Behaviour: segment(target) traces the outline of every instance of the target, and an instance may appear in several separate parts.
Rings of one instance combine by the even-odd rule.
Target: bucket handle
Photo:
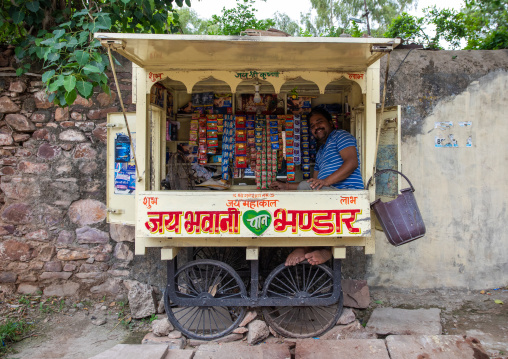
[[[392,169],[384,169],[376,172],[373,177],[370,178],[367,184],[366,188],[368,189],[371,181],[374,176],[374,178],[376,177],[387,172],[394,172],[401,175],[403,177],[404,177],[409,184],[411,188],[411,191],[414,192],[415,190],[408,178],[403,174],[402,173]]]

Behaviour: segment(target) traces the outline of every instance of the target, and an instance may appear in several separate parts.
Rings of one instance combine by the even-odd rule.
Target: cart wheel
[[[211,259],[225,263],[232,267],[236,272],[249,269],[248,263],[245,258],[245,248],[241,247],[199,247],[195,249],[193,254],[195,259]]]
[[[181,298],[187,298],[191,299],[198,298],[233,299],[243,300],[247,295],[244,284],[236,272],[227,264],[215,260],[203,259],[189,262],[180,268],[172,279],[176,286],[176,295]],[[222,337],[235,329],[245,316],[245,307],[237,306],[233,307],[219,306],[177,306],[171,303],[167,290],[164,296],[166,312],[171,323],[186,336],[195,339],[210,340]]]
[[[305,301],[314,298],[326,298],[332,296],[333,288],[333,276],[330,268],[324,265],[311,266],[306,261],[294,266],[279,265],[268,277],[263,288],[263,296],[278,298],[300,298]],[[320,335],[328,330],[336,324],[342,312],[343,306],[343,297],[342,291],[339,300],[336,304],[328,306],[298,306],[262,307],[264,317],[267,323],[279,334],[286,337],[300,338],[315,337]]]

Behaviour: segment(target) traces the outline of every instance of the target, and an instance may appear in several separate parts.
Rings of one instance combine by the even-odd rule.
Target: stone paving
[[[357,320],[346,325],[337,326],[319,338],[303,339],[292,339],[269,337],[264,339],[260,344],[250,345],[246,337],[241,341],[242,334],[233,334],[212,342],[188,340],[184,349],[185,338],[181,338],[178,345],[166,337],[157,337],[150,333],[142,342],[150,345],[118,345],[91,359],[128,359],[132,358],[169,359],[268,359],[311,359],[318,358],[349,359],[353,358],[372,359],[486,359],[490,358],[482,346],[479,340],[473,337],[461,335],[441,335],[440,308],[423,309],[375,308],[365,328]],[[237,336],[236,341],[229,342],[229,336]]]

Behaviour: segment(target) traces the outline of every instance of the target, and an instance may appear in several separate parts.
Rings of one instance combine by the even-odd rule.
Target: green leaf
[[[55,39],[57,39],[61,37],[65,34],[65,30],[63,29],[57,29],[53,31],[54,36],[55,34]]]
[[[73,22],[69,21],[64,23],[63,23],[58,26],[62,27],[70,27],[72,23]]]
[[[65,89],[69,92],[70,92],[75,89],[76,83],[76,77],[75,77],[71,75],[69,76],[65,76],[64,85]]]
[[[121,0],[126,6],[130,1],[131,0]]]
[[[37,12],[39,10],[40,6],[39,1],[33,1],[26,3],[26,8],[32,12]]]
[[[176,0],[176,4],[180,7],[184,6],[183,5],[183,0]]]
[[[42,76],[42,82],[46,83],[54,76],[55,72],[55,70],[51,70],[44,72]]]
[[[89,9],[84,9],[74,13],[72,17],[74,18],[75,17],[86,15],[89,13],[88,10]]]
[[[104,84],[102,84],[101,87],[105,94],[106,93],[107,95],[111,95],[110,89],[108,85]]]
[[[100,73],[101,73],[101,70],[97,67],[90,64],[88,64],[84,66],[83,69],[85,72]]]
[[[42,45],[53,46],[56,42],[54,37],[50,37],[52,38],[49,38],[45,40],[40,43]]]
[[[19,24],[24,20],[25,16],[25,14],[23,12],[19,11],[15,11],[12,16],[12,19],[15,25]]]
[[[69,48],[74,47],[78,45],[78,42],[76,38],[75,37],[71,37],[67,43],[66,46]]]
[[[89,53],[82,50],[79,50],[74,52],[75,56],[76,56],[76,60],[80,66],[84,66],[88,63],[90,55],[89,54]]]
[[[504,304],[502,300],[499,300],[497,299],[493,301],[497,304],[502,304],[500,305]]]
[[[53,48],[53,49],[57,49],[57,50],[61,49],[67,45],[67,42],[65,41],[61,41],[63,42],[60,42],[54,45]]]
[[[92,94],[93,86],[91,83],[83,81],[77,81],[76,85],[77,91],[78,89],[79,94],[86,98],[87,98]]]
[[[24,57],[25,51],[22,47],[16,47],[15,50],[15,54],[18,59],[22,59]]]
[[[71,91],[66,93],[65,96],[65,100],[68,105],[72,105],[72,103],[76,100],[77,96],[77,93],[75,89],[74,89]]]
[[[186,5],[189,7],[191,7],[191,1],[189,0],[185,0]]]
[[[89,31],[82,31],[79,35],[79,41],[78,39],[79,44],[82,44],[88,41]]]
[[[18,68],[16,71],[16,75],[19,76],[20,76],[24,73],[24,69],[22,68]]]
[[[47,55],[47,60],[54,62],[58,60],[59,58],[60,60],[60,54],[58,53],[50,53],[48,54]]]

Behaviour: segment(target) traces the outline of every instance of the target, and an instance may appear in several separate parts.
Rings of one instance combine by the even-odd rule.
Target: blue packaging
[[[115,162],[125,163],[130,161],[130,141],[128,136],[120,133],[117,136],[115,140]]]

